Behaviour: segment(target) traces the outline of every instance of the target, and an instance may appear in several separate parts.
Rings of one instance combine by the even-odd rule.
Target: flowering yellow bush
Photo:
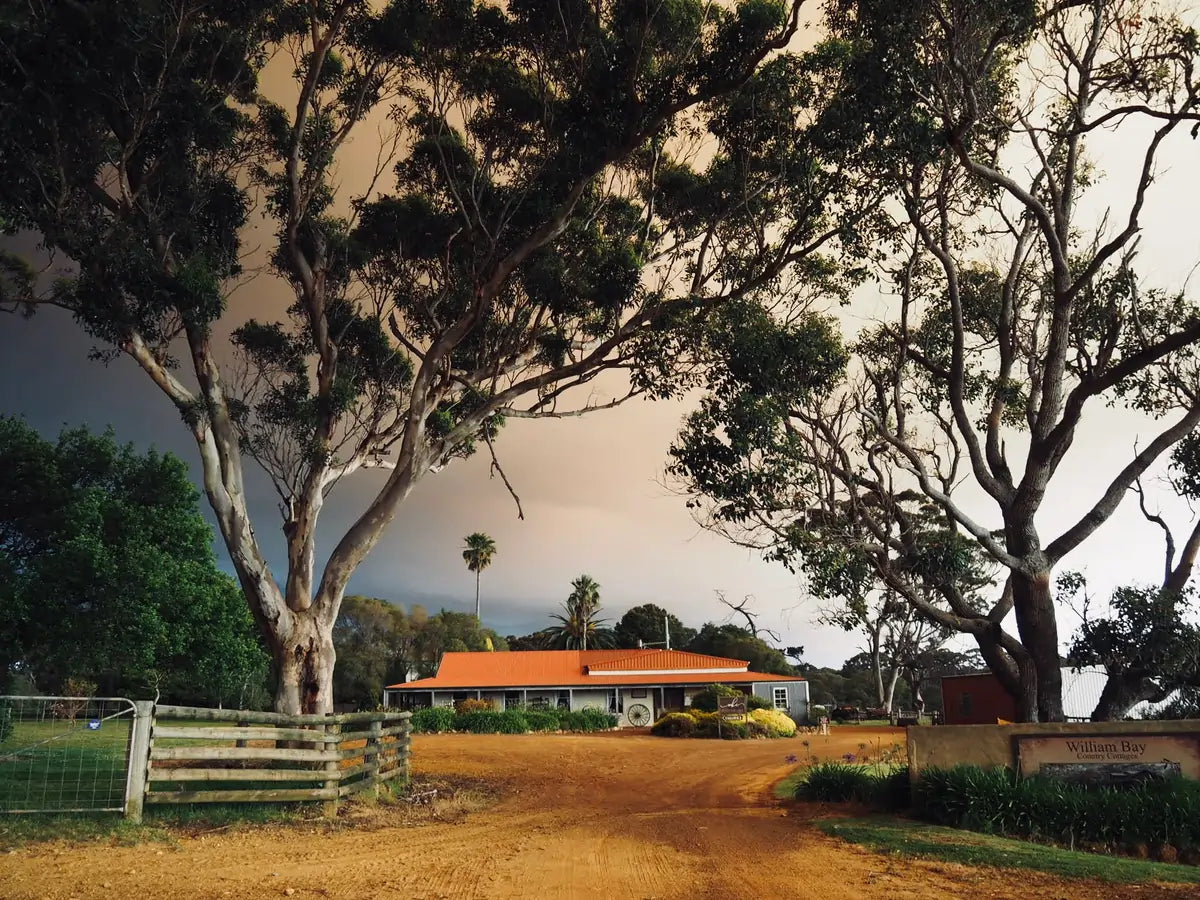
[[[781,711],[772,709],[759,709],[751,711],[748,715],[749,719],[762,725],[770,736],[777,737],[790,737],[796,734],[796,724],[788,715]]]

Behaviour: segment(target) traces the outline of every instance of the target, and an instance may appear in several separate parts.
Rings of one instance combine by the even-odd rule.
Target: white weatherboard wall
[[[574,688],[572,695],[572,710],[578,711],[589,707],[593,707],[608,711],[610,689],[596,689]]]
[[[621,688],[622,706],[622,713],[619,720],[619,725],[626,726],[631,725],[626,716],[632,704],[642,704],[649,710],[651,723],[656,719],[656,710],[655,697],[658,689],[650,687],[639,687],[637,688]],[[633,696],[638,693],[644,696]]]
[[[808,683],[804,681],[786,682],[774,681],[772,682],[757,682],[753,684],[753,694],[768,701],[774,709],[774,693],[776,689],[784,689],[787,693],[787,714],[798,721],[805,721],[808,717]]]

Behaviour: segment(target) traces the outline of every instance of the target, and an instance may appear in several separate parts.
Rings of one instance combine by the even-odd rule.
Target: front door
[[[621,718],[621,725],[629,727],[649,727],[655,720],[654,692],[650,687],[645,688],[623,689],[623,712]]]
[[[681,686],[676,688],[663,688],[663,709],[673,711],[682,711],[684,708],[684,690]]]

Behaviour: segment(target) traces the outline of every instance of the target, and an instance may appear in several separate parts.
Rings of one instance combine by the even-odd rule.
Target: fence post
[[[340,786],[340,760],[336,758],[325,762],[324,767],[326,774],[325,788],[337,791]],[[325,800],[323,804],[323,812],[325,816],[336,817],[338,808],[338,799],[335,794],[333,799]],[[327,723],[324,727],[326,734],[340,735],[341,730],[340,723]],[[341,739],[335,742],[325,742],[322,746],[327,750],[341,750]]]
[[[371,790],[373,796],[378,797],[380,788],[381,755],[383,750],[382,735],[382,719],[377,719],[370,722],[369,730],[370,734],[368,738],[364,755],[364,761],[367,765],[366,775],[372,785]]]
[[[400,736],[403,750],[403,779],[406,787],[411,781],[411,754],[412,740],[411,736],[412,730],[411,713],[406,713],[402,722],[403,730]]]
[[[135,711],[131,726],[129,766],[126,780],[125,817],[138,825],[142,822],[148,772],[150,743],[154,714],[154,701],[134,701]]]

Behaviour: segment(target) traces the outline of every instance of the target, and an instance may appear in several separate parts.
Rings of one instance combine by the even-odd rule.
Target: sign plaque
[[[1179,775],[1200,779],[1200,733],[1045,734],[1013,736],[1019,773],[1024,777],[1039,774],[1077,782],[1118,784]]]

